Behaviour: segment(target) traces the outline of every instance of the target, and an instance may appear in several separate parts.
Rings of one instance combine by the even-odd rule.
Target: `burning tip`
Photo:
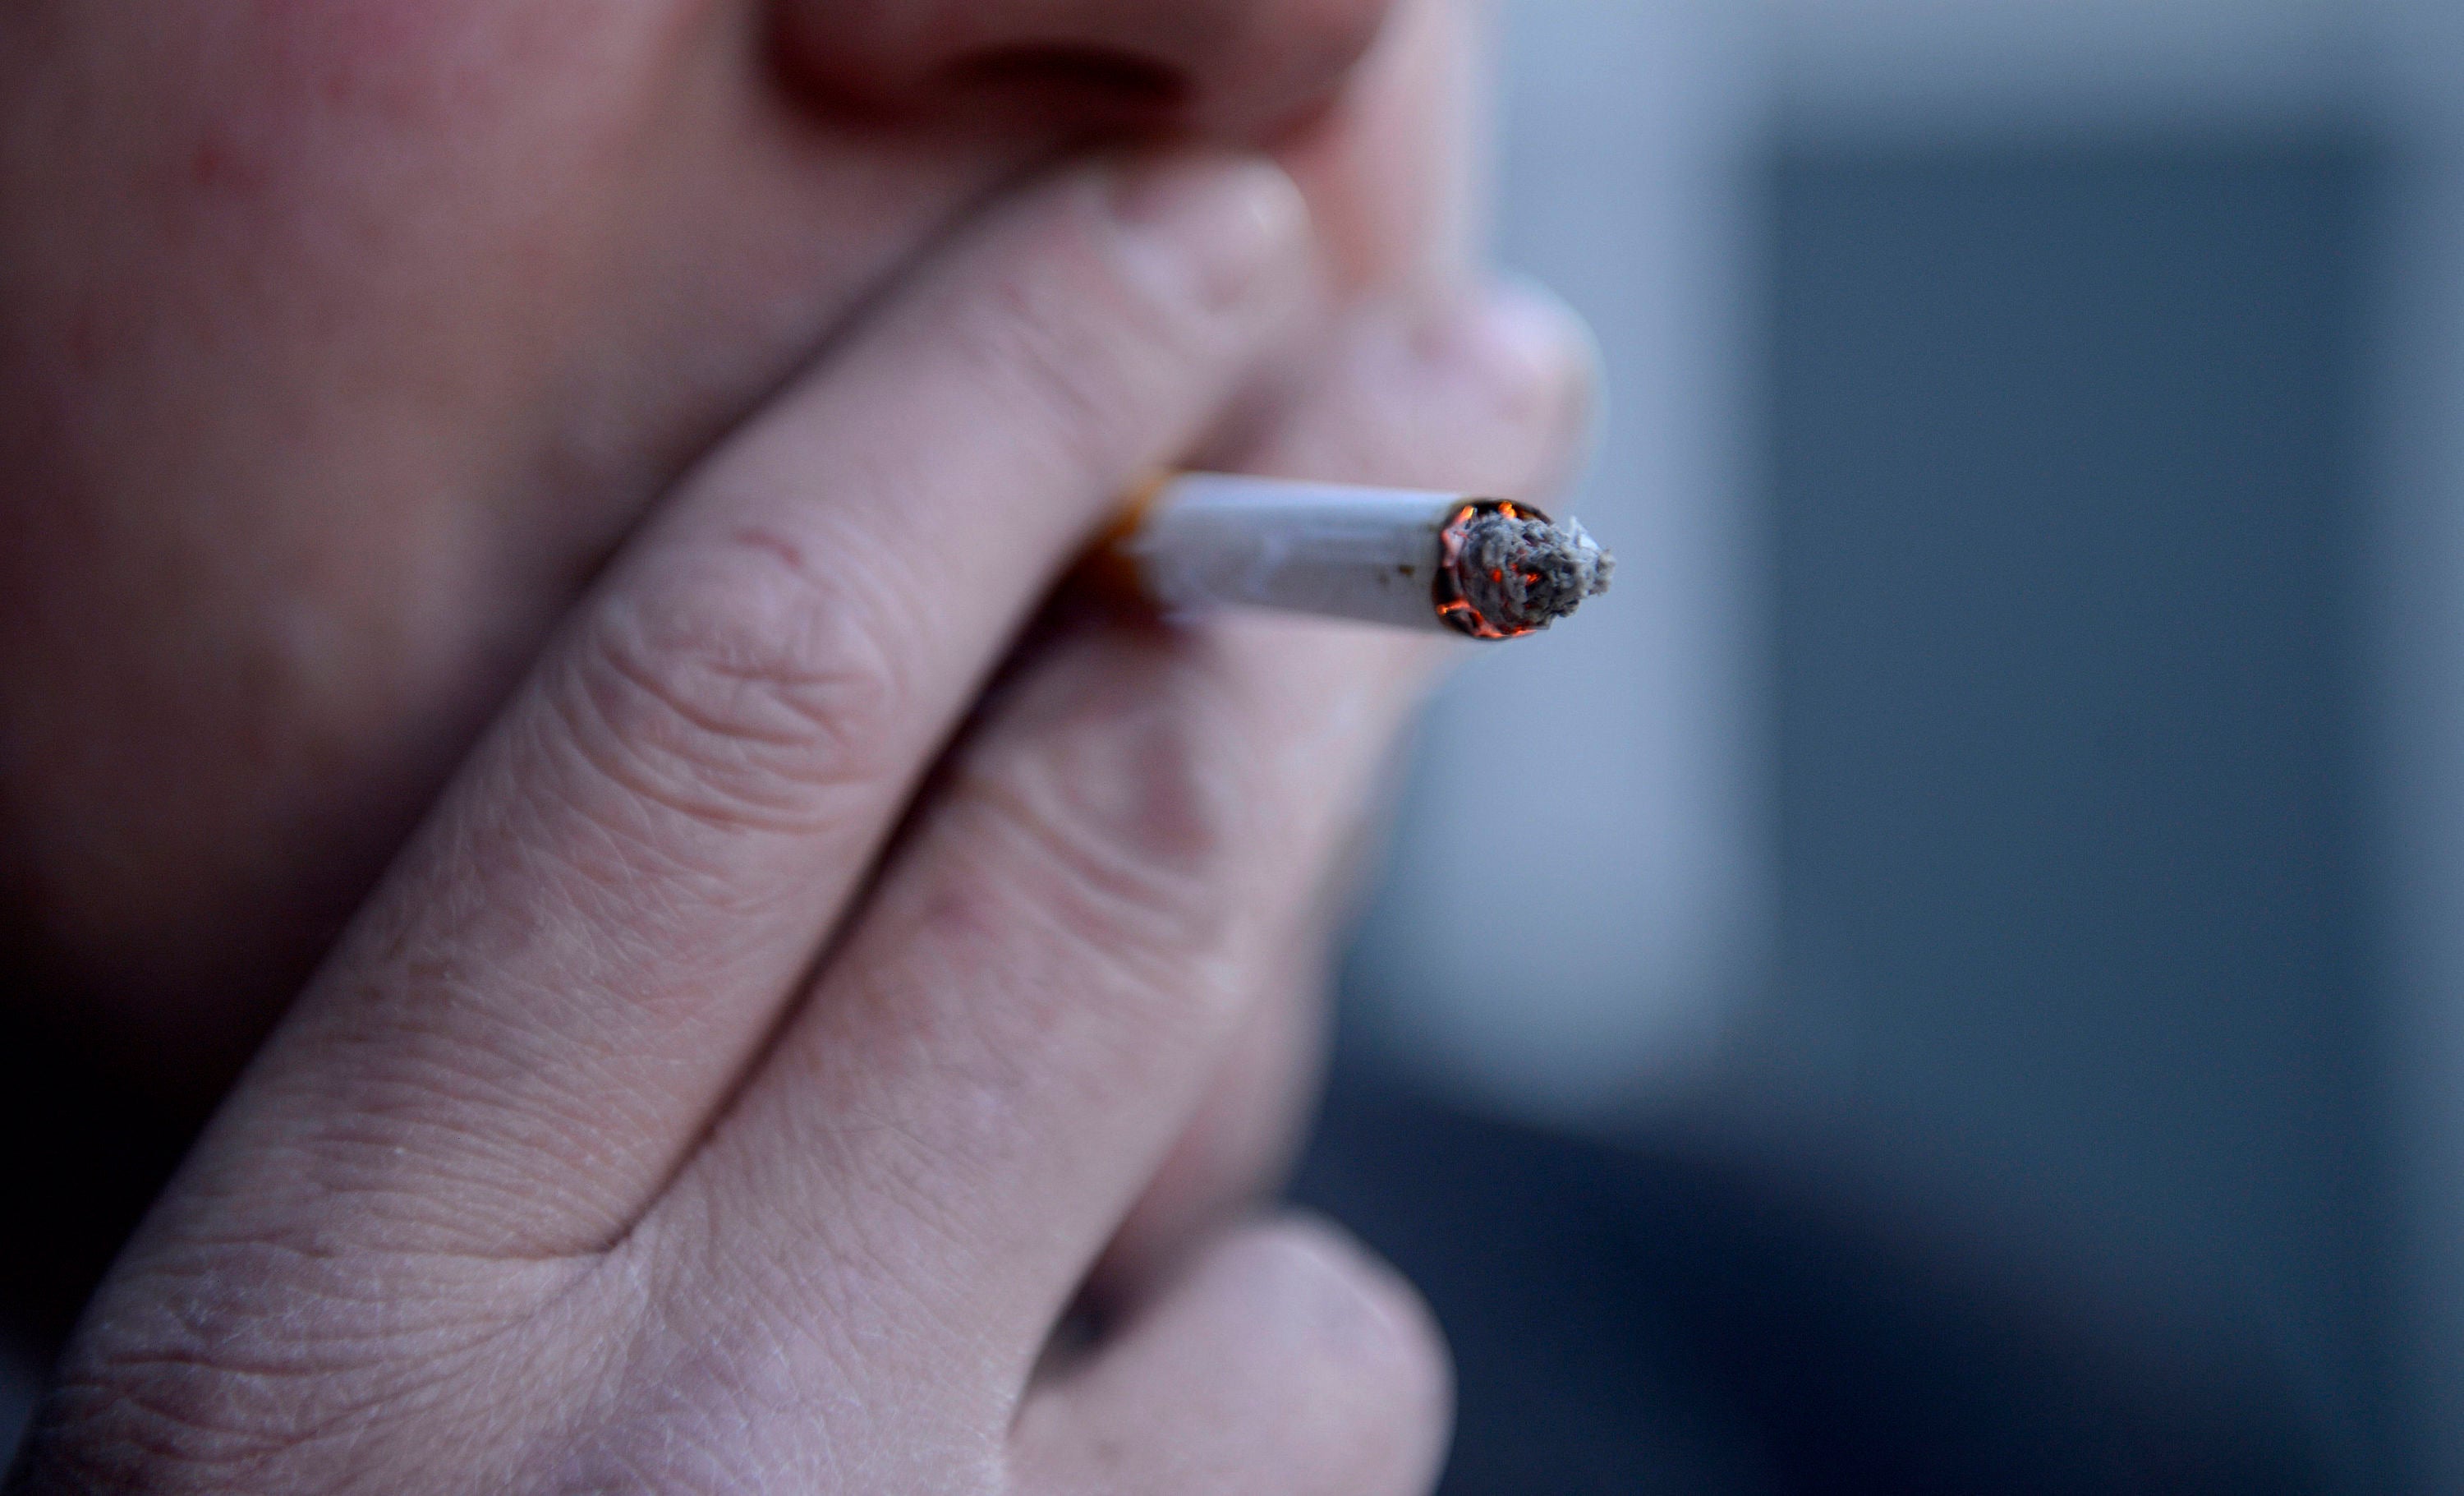
[[[1573,613],[1586,599],[1609,591],[1615,561],[1577,521],[1559,526],[1516,505],[1503,504],[1471,517],[1463,525],[1453,560],[1461,597],[1474,617],[1491,627],[1487,637],[1508,637],[1535,631]]]

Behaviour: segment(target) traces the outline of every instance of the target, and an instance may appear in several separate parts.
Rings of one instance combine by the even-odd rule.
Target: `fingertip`
[[[1595,338],[1580,314],[1541,281],[1518,275],[1501,277],[1463,297],[1432,322],[1422,341],[1422,354],[1485,391],[1500,418],[1516,423],[1551,425],[1573,438],[1588,425],[1597,387],[1600,357]]]
[[[1252,1331],[1279,1343],[1279,1358],[1297,1390],[1335,1426],[1347,1430],[1346,1489],[1424,1489],[1442,1461],[1453,1422],[1454,1384],[1451,1357],[1436,1317],[1414,1285],[1343,1228],[1316,1215],[1288,1213],[1231,1232],[1216,1245],[1202,1273],[1215,1277]]]
[[[1066,1488],[1078,1488],[1092,1466],[1109,1467],[1106,1488],[1288,1492],[1295,1496],[1397,1496],[1429,1490],[1442,1462],[1452,1423],[1452,1376],[1436,1323],[1412,1287],[1339,1229],[1309,1217],[1286,1215],[1231,1227],[1203,1244],[1078,1368],[1030,1401],[1019,1423],[1028,1463]]]
[[[1249,298],[1271,277],[1278,262],[1296,257],[1310,235],[1310,210],[1299,187],[1280,165],[1262,153],[1193,149],[1131,158],[1111,165],[1110,201],[1127,257],[1137,273],[1163,295],[1220,313]]]
[[[1300,1306],[1306,1318],[1322,1329],[1327,1343],[1344,1348],[1346,1354],[1397,1374],[1387,1384],[1421,1395],[1409,1400],[1433,1408],[1450,1400],[1451,1360],[1435,1315],[1416,1287],[1340,1224],[1313,1214],[1293,1211],[1230,1238],[1222,1251],[1254,1256],[1276,1284],[1270,1297]]]

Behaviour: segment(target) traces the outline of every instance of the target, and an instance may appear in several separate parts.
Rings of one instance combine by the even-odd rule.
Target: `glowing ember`
[[[1442,533],[1443,567],[1438,603],[1440,614],[1451,625],[1479,639],[1507,639],[1529,634],[1573,613],[1585,599],[1608,591],[1615,561],[1575,521],[1560,527],[1530,507],[1504,501],[1484,501],[1465,506]]]

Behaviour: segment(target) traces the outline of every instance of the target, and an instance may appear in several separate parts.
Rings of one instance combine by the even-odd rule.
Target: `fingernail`
[[[1131,255],[1142,272],[1158,279],[1165,294],[1191,297],[1209,310],[1222,310],[1245,297],[1269,266],[1305,235],[1309,218],[1306,203],[1290,177],[1265,156],[1215,154],[1151,160],[1125,167],[1113,189],[1113,208]]]

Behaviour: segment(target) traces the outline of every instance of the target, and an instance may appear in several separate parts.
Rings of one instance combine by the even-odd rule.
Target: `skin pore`
[[[38,1030],[175,1119],[217,1092],[306,982],[71,1345],[29,1489],[879,1488],[1410,1489],[1426,1478],[1442,1420],[1442,1374],[1409,1295],[1316,1227],[1232,1222],[1272,1171],[1308,1082],[1319,954],[1352,826],[1429,664],[1409,643],[1247,623],[1191,636],[1080,627],[982,690],[1051,581],[1140,471],[1199,452],[1262,470],[1535,492],[1553,478],[1581,419],[1579,340],[1556,313],[1471,283],[1461,248],[1462,33],[1450,10],[1342,0],[586,5],[559,0],[97,7],[59,0],[0,18],[0,874],[18,1003]],[[922,609],[809,582],[820,547],[893,569],[917,526],[955,541],[961,579]],[[1052,1327],[1086,1289],[1109,1328],[1067,1375],[1036,1370]],[[1177,144],[1086,151],[1129,128]]]

